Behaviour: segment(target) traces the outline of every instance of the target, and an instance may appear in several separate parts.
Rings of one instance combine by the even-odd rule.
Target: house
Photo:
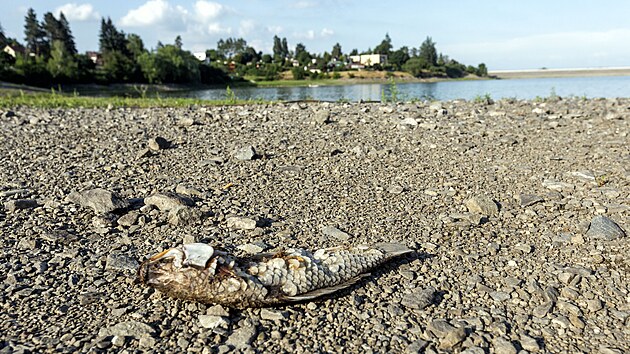
[[[376,65],[385,65],[387,62],[387,55],[379,54],[363,54],[359,55],[350,56],[352,63],[358,63],[363,65],[366,67],[370,67]]]
[[[197,60],[198,60],[205,63],[209,63],[210,60],[206,53],[207,52],[195,52],[193,54]]]
[[[3,52],[4,52],[15,58],[16,58],[18,54],[22,55],[26,54],[26,50],[23,46],[16,44],[9,44],[4,47]]]
[[[94,64],[98,66],[103,65],[103,60],[102,55],[100,52],[92,51],[88,51],[87,50],[86,55]]]

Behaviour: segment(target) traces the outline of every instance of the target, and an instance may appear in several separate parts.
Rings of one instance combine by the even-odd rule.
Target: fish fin
[[[380,243],[375,245],[375,248],[380,250],[386,253],[388,258],[391,258],[406,254],[413,252],[413,250],[402,244],[398,243]]]
[[[330,295],[336,292],[349,287],[353,285],[362,279],[371,275],[371,273],[364,273],[348,280],[348,281],[332,286],[324,288],[317,289],[312,291],[297,295],[293,296],[283,296],[282,299],[286,301],[292,302],[296,302],[312,300],[323,296]]]

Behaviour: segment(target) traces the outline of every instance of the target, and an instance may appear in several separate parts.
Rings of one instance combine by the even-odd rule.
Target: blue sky
[[[333,45],[339,41],[345,53],[355,48],[361,51],[376,47],[388,32],[395,50],[401,46],[418,47],[428,35],[436,42],[438,51],[465,64],[476,65],[484,61],[490,70],[630,66],[630,1],[624,0],[518,0],[418,1],[328,0],[235,0],[231,1],[125,0],[92,1],[88,0],[0,0],[0,22],[7,36],[23,40],[24,15],[31,6],[41,20],[45,12],[63,11],[69,21],[80,52],[98,49],[98,34],[101,17],[111,17],[119,30],[140,35],[149,49],[159,42],[172,43],[177,35],[181,35],[185,48],[194,52],[216,47],[219,38],[241,37],[258,50],[271,53],[273,35],[285,36],[292,50],[299,41],[311,52],[331,51]]]

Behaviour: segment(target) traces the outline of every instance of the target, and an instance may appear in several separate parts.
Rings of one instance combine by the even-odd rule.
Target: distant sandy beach
[[[611,68],[583,68],[561,69],[544,69],[522,70],[504,70],[490,71],[488,75],[494,76],[500,79],[529,78],[574,77],[605,76],[630,76],[630,67],[613,67]]]

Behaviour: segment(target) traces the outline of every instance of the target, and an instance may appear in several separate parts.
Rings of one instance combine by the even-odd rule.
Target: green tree
[[[303,68],[301,67],[294,67],[291,69],[292,75],[294,80],[303,80],[305,77],[305,72]]]
[[[175,45],[165,45],[157,49],[156,53],[143,53],[138,59],[142,71],[147,81],[151,83],[197,83],[201,81],[200,70],[200,65],[198,61],[189,51],[185,51],[179,48]]]
[[[127,35],[126,47],[128,52],[129,52],[135,61],[140,55],[146,51],[143,41],[139,35],[131,33]]]
[[[178,35],[175,39],[174,43],[177,48],[181,50],[183,45],[183,43],[182,39],[180,35]]]
[[[6,36],[5,35],[4,30],[1,24],[0,25],[0,47],[4,47],[8,44],[8,40]]]
[[[247,42],[242,38],[227,38],[226,40],[220,39],[217,43],[217,51],[219,55],[225,58],[230,59],[234,57],[235,55],[243,53],[247,47]]]
[[[331,56],[337,60],[341,58],[342,54],[342,49],[340,44],[338,43],[336,43],[333,47],[332,51],[331,52]]]
[[[436,43],[432,41],[431,37],[427,37],[425,41],[421,44],[419,52],[419,57],[425,61],[429,66],[436,66],[438,57],[436,47]]]
[[[43,29],[41,25],[38,21],[35,11],[30,7],[25,18],[25,27],[24,25],[25,35],[26,47],[30,53],[33,53],[38,56],[42,55],[47,57],[49,49],[49,43],[46,39],[46,33]]]
[[[419,57],[413,57],[406,61],[404,65],[403,63],[402,69],[407,72],[411,73],[412,75],[417,77],[422,76],[424,70],[428,67],[428,64],[423,58]]]
[[[374,48],[374,53],[376,54],[380,54],[389,55],[393,47],[391,43],[391,39],[389,35],[387,34],[386,34],[384,39],[383,40],[379,45]]]
[[[121,53],[124,55],[128,55],[127,45],[127,41],[124,32],[118,31],[108,16],[107,22],[103,17],[101,20],[101,27],[99,35],[99,45],[100,51],[104,54],[107,52],[116,51]]]
[[[486,66],[485,63],[480,63],[477,68],[476,73],[477,76],[484,77],[488,76],[488,71]]]
[[[47,40],[50,44],[56,41],[60,41],[64,45],[66,52],[67,52],[73,55],[77,54],[76,45],[67,20],[62,12],[60,14],[60,18],[58,21],[51,12],[47,12],[44,16],[42,27],[46,34]]]
[[[48,71],[54,80],[59,83],[59,82],[64,83],[76,81],[79,77],[79,66],[75,59],[73,54],[68,51],[65,44],[60,40],[54,40],[53,43],[49,59],[46,66]]]
[[[61,39],[67,51],[72,54],[75,55],[78,53],[75,41],[71,31],[69,23],[65,16],[63,12],[60,12],[59,16],[59,20],[61,31],[62,38]]]
[[[404,46],[399,49],[391,53],[388,59],[388,61],[395,69],[400,70],[401,70],[403,66],[410,58],[409,51],[408,47]]]

